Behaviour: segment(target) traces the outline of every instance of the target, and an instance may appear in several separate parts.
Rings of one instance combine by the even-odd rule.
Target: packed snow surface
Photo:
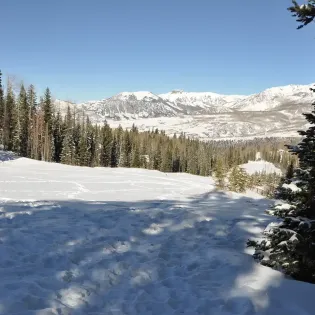
[[[262,160],[259,161],[249,161],[248,163],[240,165],[240,167],[244,169],[247,173],[251,175],[255,173],[262,173],[271,174],[275,173],[279,175],[283,174],[281,173],[283,172],[272,163]]]
[[[114,169],[74,167],[22,159],[0,162],[0,315],[51,315],[164,314],[223,314],[283,314],[288,315],[313,314],[313,297],[315,293],[315,286],[308,284],[285,279],[281,273],[255,263],[245,248],[246,239],[259,237],[271,218],[262,212],[270,202],[257,195],[251,194],[243,195],[216,191],[212,179],[183,174],[166,174],[155,171],[132,169]]]

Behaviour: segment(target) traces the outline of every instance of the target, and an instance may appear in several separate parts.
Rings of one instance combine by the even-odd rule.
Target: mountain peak
[[[117,97],[124,99],[133,98],[135,98],[140,101],[146,98],[154,99],[158,99],[158,96],[157,96],[151,92],[147,91],[139,91],[137,92],[123,92],[117,95]]]
[[[172,90],[171,93],[172,94],[180,94],[184,93],[184,91],[179,89],[174,89],[176,90]]]

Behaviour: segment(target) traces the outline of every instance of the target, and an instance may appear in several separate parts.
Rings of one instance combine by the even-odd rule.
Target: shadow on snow
[[[277,314],[299,314],[293,303],[298,293],[304,304],[310,295],[310,286],[283,279],[280,273],[258,265],[244,250],[247,239],[257,236],[271,219],[263,211],[271,201],[246,198],[232,199],[224,192],[211,192],[193,198],[187,202],[171,200],[155,200],[131,202],[103,202],[75,200],[67,201],[8,202],[2,204],[0,215],[0,314],[46,315],[51,314],[95,314]]]

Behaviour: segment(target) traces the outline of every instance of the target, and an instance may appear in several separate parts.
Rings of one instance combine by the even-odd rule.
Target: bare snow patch
[[[273,164],[269,162],[262,160],[258,161],[249,161],[248,163],[240,165],[240,167],[244,169],[247,173],[251,175],[257,173],[262,173],[271,174],[275,173],[279,175],[283,174],[282,173],[282,171]]]

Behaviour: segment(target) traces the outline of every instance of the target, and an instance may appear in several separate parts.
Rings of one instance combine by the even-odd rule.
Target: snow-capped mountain
[[[235,109],[237,109],[240,111],[268,111],[272,110],[279,109],[288,105],[292,104],[297,105],[301,105],[305,104],[309,105],[314,99],[314,93],[309,90],[312,85],[287,85],[289,86],[276,87],[270,88],[260,93],[251,95],[237,101],[231,106]]]
[[[125,119],[133,119],[155,117],[171,117],[176,115],[181,112],[181,109],[174,104],[150,92],[124,92],[109,98],[98,101],[90,101],[85,103],[79,104],[80,108],[87,112],[87,114],[98,117],[120,120]]]
[[[65,113],[67,112],[67,108],[70,107],[71,111],[72,110],[79,107],[78,106],[78,105],[72,102],[56,99],[55,101],[54,99],[55,108],[56,110],[62,112],[60,113]]]
[[[175,104],[179,107],[186,111],[187,114],[198,114],[230,112],[233,111],[231,108],[235,102],[246,98],[246,96],[236,95],[232,95],[228,96],[215,93],[207,92],[185,92],[181,90],[175,90],[171,92],[164,94],[160,94],[159,96],[164,99]]]
[[[157,95],[150,92],[124,92],[109,98],[97,101],[90,101],[76,105],[76,110],[87,113],[94,123],[102,123],[105,119],[114,127],[121,125],[125,128],[129,128],[134,124],[138,126],[140,130],[146,130],[154,128],[164,130],[170,135],[183,132],[190,136],[206,140],[211,139],[225,139],[280,136],[297,136],[297,130],[306,128],[306,122],[301,113],[310,111],[315,94],[309,90],[314,85],[290,85],[279,87],[274,87],[257,94],[247,96],[241,95],[225,95],[208,92],[186,92],[178,90],[163,94]],[[67,105],[74,106],[71,102],[56,101],[62,112],[66,111]]]

